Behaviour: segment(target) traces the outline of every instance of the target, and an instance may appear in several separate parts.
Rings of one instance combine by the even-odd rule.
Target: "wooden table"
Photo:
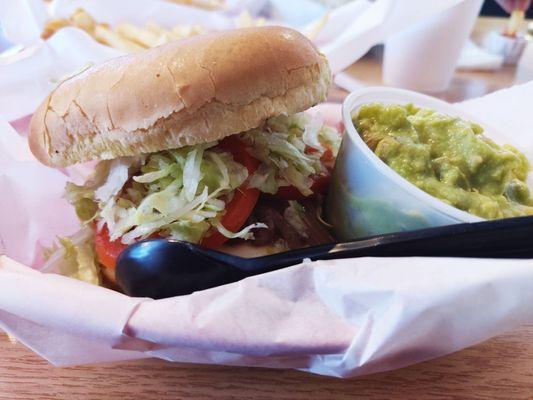
[[[458,71],[454,75],[449,87],[446,91],[438,93],[431,93],[431,95],[440,98],[449,102],[458,102],[469,99],[482,96],[502,88],[508,87],[513,85],[515,79],[516,67],[512,66],[504,66],[498,72]],[[377,86],[382,85],[381,75],[382,71],[381,64],[381,51],[377,49],[347,69],[347,72],[361,83],[368,86]],[[330,92],[330,101],[340,102],[346,96],[347,92],[337,87]]]
[[[485,399],[490,400],[533,399],[533,326],[491,340],[449,356],[392,372],[346,380],[309,375],[298,371],[174,364],[159,360],[147,360],[71,368],[54,368],[20,344],[11,344],[4,336],[0,340],[0,400],[75,400],[80,399],[103,400],[117,399],[125,400],[205,399],[310,400],[377,399],[404,400],[427,399],[439,400],[460,399]]]
[[[0,400],[93,399],[98,400],[117,399],[269,399],[421,399],[533,399],[533,324],[446,357],[399,370],[351,380],[341,380],[310,375],[296,371],[174,364],[159,360],[147,360],[71,368],[54,368],[20,344],[11,343],[5,335],[0,334]],[[479,96],[512,84],[515,70],[507,67],[497,73],[456,73],[450,89],[438,96],[451,101]],[[374,55],[365,58],[351,67],[348,71],[358,79],[368,84],[380,84],[380,55]],[[331,99],[341,99],[345,94],[341,89],[333,89]],[[484,21],[483,26],[497,27],[502,21]]]

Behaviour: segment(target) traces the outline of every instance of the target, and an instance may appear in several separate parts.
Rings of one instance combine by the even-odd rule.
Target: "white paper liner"
[[[533,300],[533,262],[529,260],[498,260],[403,258],[367,258],[307,263],[191,295],[158,301],[133,299],[112,291],[51,274],[43,275],[7,257],[0,259],[0,325],[54,364],[63,365],[120,360],[153,356],[173,361],[292,368],[333,376],[350,376],[397,368],[461,349],[533,319],[531,304]],[[39,231],[38,240],[48,244],[58,234],[67,234],[76,223],[73,213],[66,208],[53,214],[63,227],[42,225],[42,214],[56,203],[65,204],[58,196],[62,185],[68,178],[64,173],[44,167],[37,163],[23,146],[24,140],[8,124],[0,124],[0,159],[14,167],[0,172],[0,191],[16,198],[26,197],[25,212],[17,215],[18,226],[28,232]],[[531,159],[533,153],[533,123],[527,117],[528,108],[519,101],[533,96],[533,84],[527,84],[462,104],[467,109],[503,132],[512,132],[513,139]],[[30,261],[39,249],[39,244],[9,239],[13,236],[23,239],[16,226],[1,224],[0,231],[5,253],[18,260]],[[338,111],[338,107],[328,106],[320,109],[330,120]],[[8,208],[0,206],[0,219],[8,218],[13,212]],[[29,195],[26,188],[29,182],[42,182]],[[33,179],[18,176],[23,169],[31,170]],[[7,190],[3,182],[10,182]]]
[[[331,69],[335,73],[340,72],[361,57],[373,46],[380,43],[395,33],[464,0],[382,0],[374,2],[369,0],[356,0],[329,12],[326,17],[317,9],[302,18],[308,8],[306,0],[291,1],[237,0],[231,2],[231,12],[212,12],[159,0],[55,0],[50,7],[50,16],[63,17],[70,15],[77,7],[82,6],[98,20],[114,25],[125,21],[140,25],[148,21],[153,21],[163,26],[170,27],[181,24],[188,25],[199,25],[208,31],[234,28],[238,26],[237,13],[247,8],[276,20],[268,23],[291,26],[313,36],[315,42],[329,59]],[[0,114],[10,121],[30,114],[61,78],[91,64],[97,64],[122,53],[97,42],[84,32],[76,28],[64,28],[45,42],[38,38],[47,18],[48,11],[39,0],[20,0],[21,6],[0,8],[0,19],[4,25],[7,39],[14,43],[28,46],[24,52],[0,61]],[[305,24],[301,22],[315,18]]]
[[[164,300],[134,299],[112,291],[52,274],[43,274],[29,267],[39,267],[41,247],[50,245],[57,235],[71,234],[79,226],[71,208],[61,197],[64,184],[68,179],[80,179],[88,169],[83,166],[63,171],[46,168],[35,161],[26,146],[25,133],[28,117],[13,123],[18,133],[4,120],[0,122],[0,248],[6,256],[0,257],[0,326],[55,365],[68,365],[153,357],[174,361],[303,369],[314,373],[344,377],[392,369],[452,352],[481,341],[523,323],[533,321],[532,308],[533,261],[527,260],[490,260],[411,258],[367,258],[307,263],[188,296]],[[99,62],[117,54],[113,50],[97,44],[86,34],[75,29],[66,29],[44,44],[39,44],[14,64],[0,66],[0,112],[12,120],[28,115],[61,76],[85,65],[88,61]],[[533,160],[533,121],[530,117],[530,100],[533,95],[533,84],[526,84],[459,105],[505,134],[496,141],[514,143]],[[335,48],[360,52],[370,45],[369,33],[359,32],[360,44],[343,42]],[[320,107],[330,119],[340,118],[339,107]],[[339,68],[347,59],[341,54],[333,60],[334,68]],[[375,9],[386,1],[363,6],[351,4],[347,7]],[[376,16],[367,22],[373,26],[387,18]]]

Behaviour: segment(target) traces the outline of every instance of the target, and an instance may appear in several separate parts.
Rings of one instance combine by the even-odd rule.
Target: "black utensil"
[[[116,273],[118,284],[126,294],[139,297],[163,298],[183,295],[240,280],[247,277],[275,270],[299,263],[304,259],[319,260],[369,256],[385,257],[412,256],[504,258],[533,258],[533,216],[516,218],[461,224],[374,236],[348,242],[327,244],[284,252],[272,255],[254,258],[243,258],[208,249],[186,242],[163,239],[152,239],[139,242],[125,249],[118,258]]]

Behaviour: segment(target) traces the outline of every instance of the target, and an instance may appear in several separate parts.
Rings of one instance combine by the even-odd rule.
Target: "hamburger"
[[[331,77],[327,61],[307,38],[294,30],[278,27],[263,27],[213,33],[170,43],[150,50],[114,59],[84,71],[60,83],[35,111],[30,124],[29,145],[37,160],[51,167],[64,167],[95,160],[93,173],[84,184],[67,183],[65,195],[84,226],[83,233],[61,241],[70,247],[61,253],[79,277],[85,264],[98,266],[108,281],[113,282],[116,258],[128,245],[147,238],[162,237],[193,242],[210,248],[233,252],[253,249],[251,255],[331,241],[327,228],[320,218],[320,200],[327,189],[329,173],[340,142],[339,133],[318,118],[301,112],[326,99]]]

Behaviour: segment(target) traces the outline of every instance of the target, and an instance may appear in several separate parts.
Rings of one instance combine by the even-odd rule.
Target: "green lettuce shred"
[[[312,175],[323,173],[325,168],[320,159],[324,152],[329,148],[335,156],[340,146],[340,136],[334,129],[324,124],[318,115],[313,116],[303,113],[287,116],[278,116],[267,121],[263,127],[241,134],[241,138],[249,145],[251,154],[262,162],[257,170],[250,179],[250,186],[260,189],[264,193],[275,194],[281,186],[294,186],[305,196],[311,195]],[[309,153],[308,148],[315,149]]]
[[[219,222],[231,193],[247,179],[248,173],[245,167],[234,161],[230,153],[218,151],[211,148],[217,143],[209,143],[156,153],[135,159],[119,159],[109,162],[104,160],[86,185],[80,186],[72,184],[67,185],[67,197],[75,206],[78,215],[83,222],[98,219],[97,229],[101,229],[104,224],[108,227],[111,241],[119,239],[127,245],[156,233],[175,239],[197,242],[213,227],[226,236],[230,235]],[[242,232],[231,233],[232,237],[251,237],[250,229],[245,228]]]
[[[47,259],[41,271],[50,272],[56,272],[79,280],[98,285],[100,281],[99,269],[94,250],[94,235],[91,228],[85,227],[74,235],[67,237],[58,237],[59,244],[44,252]]]
[[[165,237],[197,243],[209,232],[216,231],[229,238],[253,239],[253,229],[267,227],[261,223],[244,227],[240,232],[229,232],[220,222],[234,191],[248,179],[248,185],[267,193],[275,194],[280,186],[294,185],[304,195],[311,195],[312,175],[324,172],[324,167],[320,159],[326,148],[337,153],[340,138],[336,131],[322,123],[321,119],[301,113],[290,116],[281,116],[269,120],[261,127],[239,135],[248,146],[249,152],[262,163],[250,178],[246,168],[234,160],[230,153],[215,147],[217,142],[188,146],[178,149],[158,152],[138,157],[126,157],[99,163],[90,179],[83,185],[67,184],[66,197],[74,206],[78,216],[85,224],[95,220],[97,231],[106,225],[111,241],[119,240],[126,245],[147,238],[156,233]]]

